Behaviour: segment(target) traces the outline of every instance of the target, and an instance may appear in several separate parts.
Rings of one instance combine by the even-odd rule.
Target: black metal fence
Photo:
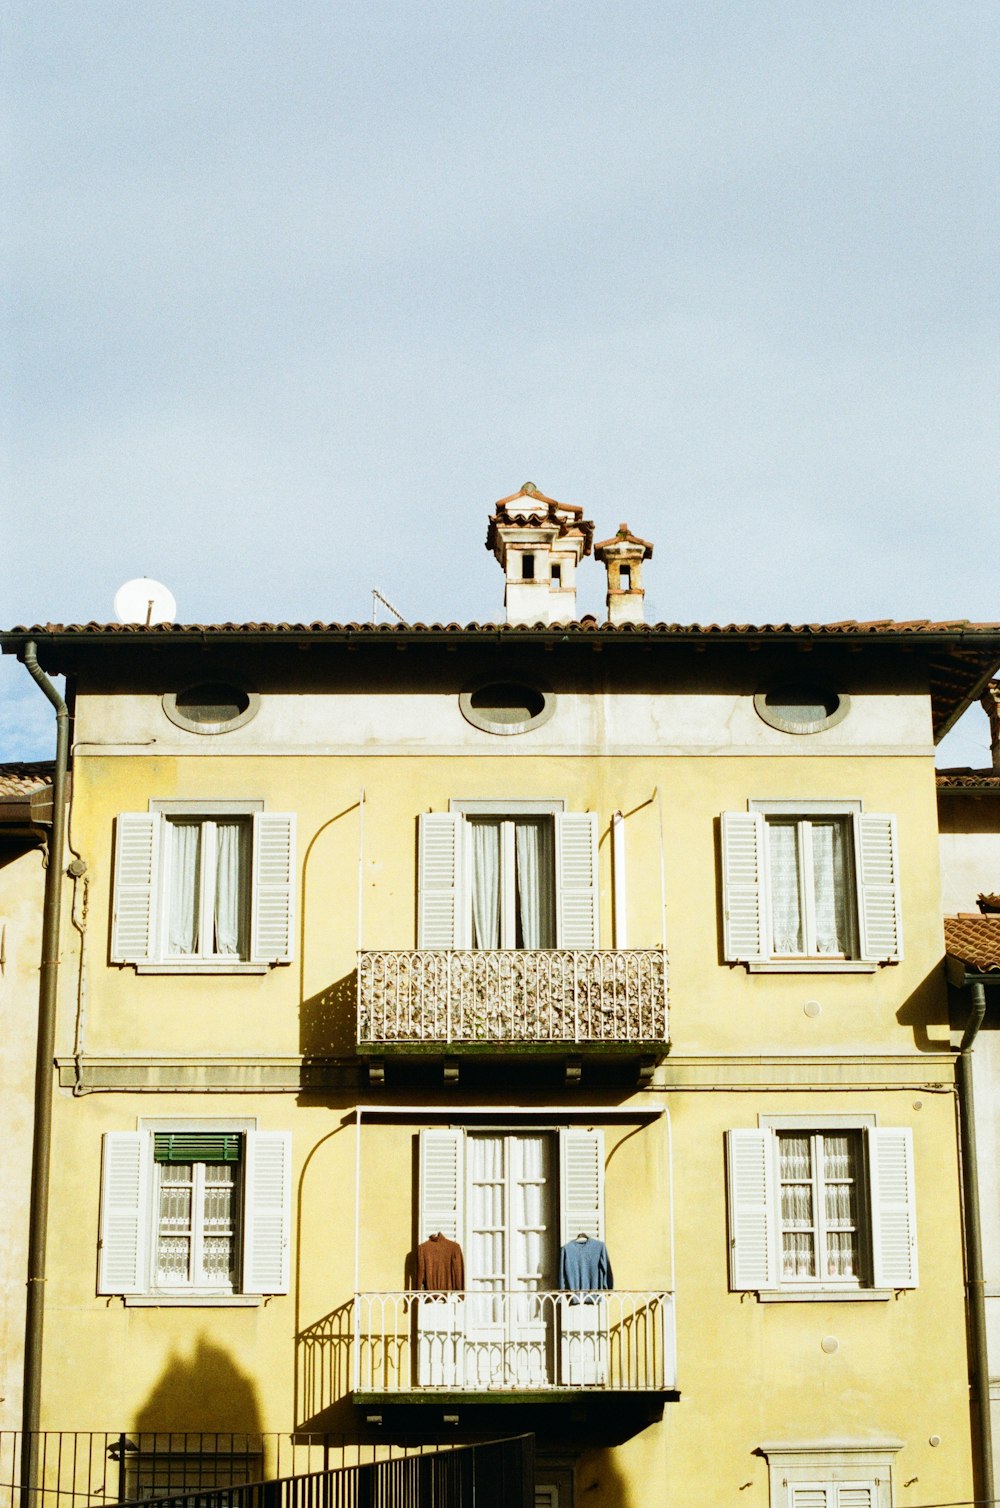
[[[19,1432],[0,1432],[0,1508],[109,1508],[122,1504],[168,1505],[172,1508],[467,1508],[530,1508],[533,1503],[533,1437],[459,1446],[448,1444],[388,1445],[345,1435],[251,1434],[204,1432],[81,1432],[45,1431],[26,1440]],[[27,1495],[23,1487],[34,1457],[34,1489]]]

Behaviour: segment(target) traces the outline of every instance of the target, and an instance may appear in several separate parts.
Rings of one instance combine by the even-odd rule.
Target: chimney
[[[980,703],[989,717],[992,767],[995,771],[1000,771],[1000,680],[992,679],[981,696]]]
[[[576,619],[576,570],[582,558],[590,552],[593,538],[593,524],[583,519],[583,507],[561,503],[540,493],[530,481],[515,494],[498,501],[489,520],[486,547],[492,551],[505,572],[505,603],[507,624],[548,624],[572,621]]]
[[[632,534],[624,521],[613,538],[597,544],[594,548],[595,558],[605,564],[608,576],[607,604],[609,621],[613,624],[627,623],[642,623],[644,619],[643,603],[645,594],[641,583],[642,561],[652,558],[653,545]]]

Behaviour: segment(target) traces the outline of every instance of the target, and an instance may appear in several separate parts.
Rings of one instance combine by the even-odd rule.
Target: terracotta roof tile
[[[937,788],[942,791],[958,791],[963,790],[980,791],[993,789],[1000,792],[1000,771],[990,767],[979,769],[968,767],[941,769],[936,772],[936,780]]]
[[[984,916],[967,914],[944,918],[946,949],[948,955],[958,960],[970,971],[979,973],[1000,972],[1000,916]]]
[[[240,622],[140,625],[90,621],[86,623],[19,625],[0,631],[0,638],[61,635],[187,637],[203,634],[328,634],[338,636],[348,632],[364,636],[386,636],[428,633],[524,635],[541,631],[565,637],[597,632],[613,636],[676,637],[771,635],[842,637],[857,635],[870,636],[982,634],[1000,635],[1000,623],[959,620],[942,621],[846,620],[834,623],[789,624],[682,624],[661,622],[654,624],[614,624],[587,619],[560,625],[512,625],[494,622],[377,624],[368,622]]]
[[[30,762],[0,763],[0,799],[8,800],[27,795],[33,791],[51,785],[53,777],[53,761],[28,763]]]

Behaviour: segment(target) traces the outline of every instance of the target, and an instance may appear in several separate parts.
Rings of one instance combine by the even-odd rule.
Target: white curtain
[[[811,1140],[809,1136],[781,1135],[779,1139],[779,1174],[781,1182],[781,1214],[784,1275],[790,1277],[815,1277],[815,1244],[812,1175]]]
[[[520,945],[526,949],[546,949],[554,947],[554,849],[552,824],[548,821],[518,821],[515,826],[516,866],[516,883]]]
[[[199,824],[187,822],[170,822],[167,827],[170,835],[169,856],[170,873],[168,925],[168,950],[171,955],[189,955],[195,953],[199,946],[198,932],[201,828]]]
[[[848,1135],[824,1135],[825,1212],[827,1227],[827,1275],[840,1277],[855,1276],[858,1271],[857,1228],[855,1200],[856,1176],[856,1140]]]
[[[845,881],[846,871],[845,832],[841,822],[813,822],[811,826],[815,907],[816,945],[818,954],[844,954],[848,953],[848,904]]]
[[[497,949],[500,945],[500,824],[496,822],[477,822],[470,823],[472,834],[472,887],[473,947],[479,949]]]
[[[780,955],[801,954],[804,950],[801,916],[798,831],[795,823],[767,822],[769,852],[772,934],[773,952]]]
[[[214,912],[214,950],[218,955],[236,956],[242,953],[245,887],[242,882],[244,838],[244,823],[234,822],[216,822],[217,847],[216,852],[216,878]]]

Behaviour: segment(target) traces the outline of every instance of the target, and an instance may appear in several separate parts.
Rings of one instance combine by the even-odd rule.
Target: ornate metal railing
[[[667,975],[665,951],[657,949],[601,951],[541,950],[371,950],[358,953],[358,1041],[360,1046],[418,1043],[545,1043],[592,1044],[665,1043],[667,1039]]]
[[[542,1390],[597,1390],[617,1393],[667,1391],[676,1385],[673,1295],[662,1291],[604,1291],[589,1293],[503,1291],[473,1292],[372,1292],[355,1295],[353,1390],[378,1395],[421,1392],[516,1392]]]

